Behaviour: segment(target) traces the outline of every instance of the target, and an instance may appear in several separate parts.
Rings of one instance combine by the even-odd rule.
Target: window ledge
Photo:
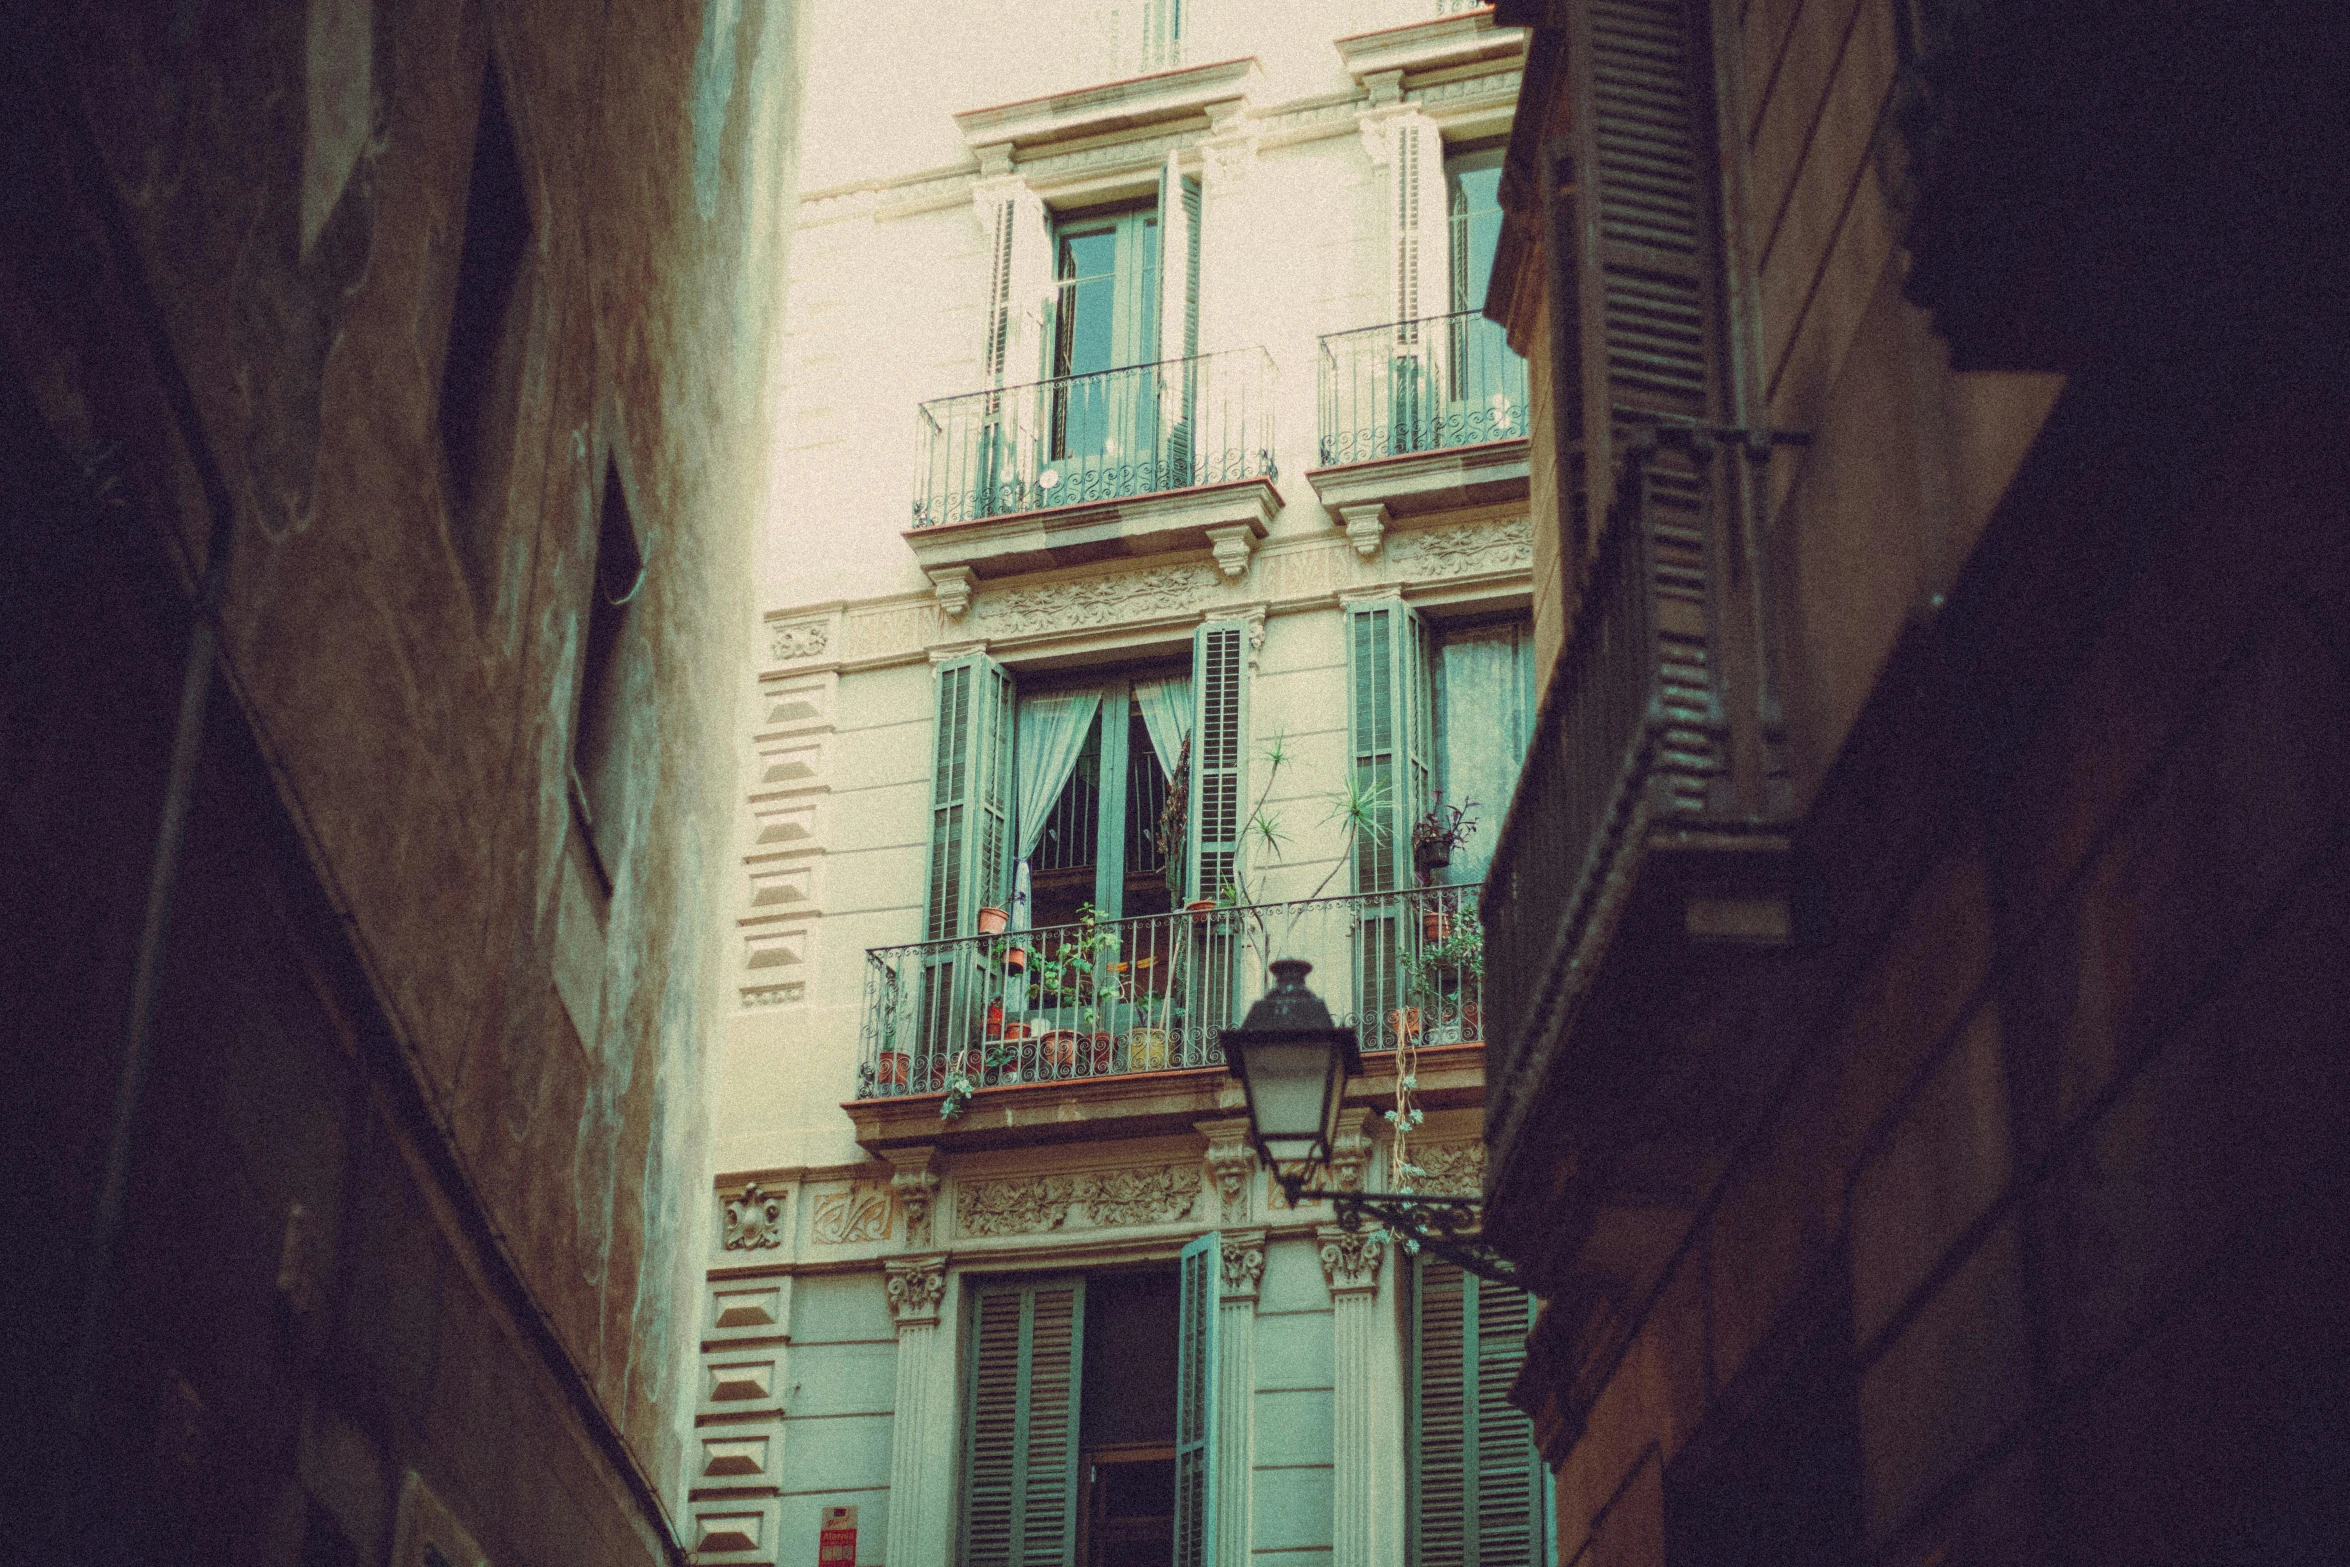
[[[960,567],[983,581],[1109,559],[1206,552],[1218,545],[1210,530],[1245,526],[1255,540],[1262,540],[1283,500],[1270,479],[1256,478],[903,530],[917,562],[926,573]]]
[[[1368,88],[1370,77],[1390,72],[1413,74],[1481,63],[1515,63],[1525,50],[1526,30],[1496,26],[1494,9],[1488,6],[1337,39],[1334,43],[1348,72]]]
[[[1485,505],[1523,501],[1528,493],[1528,440],[1521,438],[1371,459],[1310,470],[1305,476],[1335,520],[1343,517],[1346,508],[1384,506],[1392,519],[1409,518]]]

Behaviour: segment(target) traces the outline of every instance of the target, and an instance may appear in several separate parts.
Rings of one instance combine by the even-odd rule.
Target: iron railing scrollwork
[[[1244,349],[1064,377],[926,402],[919,409],[913,525],[920,528],[1275,476],[1274,366],[1262,349]]]
[[[867,953],[858,1098],[944,1092],[960,1077],[972,1087],[1062,1081],[1224,1065],[1219,1037],[1267,987],[1272,958],[1297,956],[1311,962],[1342,1024],[1357,1028],[1365,1051],[1392,1050],[1407,1039],[1422,1047],[1475,1043],[1483,1038],[1483,973],[1477,887],[1448,886],[1269,904],[1231,906],[871,949]]]
[[[1505,329],[1474,310],[1322,336],[1317,365],[1319,420],[1318,463],[1330,466],[1526,437],[1528,414],[1525,362],[1509,347]]]

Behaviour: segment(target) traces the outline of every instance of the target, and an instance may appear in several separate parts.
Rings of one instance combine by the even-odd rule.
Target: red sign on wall
[[[833,1506],[824,1508],[819,1536],[818,1567],[855,1567],[857,1510],[854,1506]]]

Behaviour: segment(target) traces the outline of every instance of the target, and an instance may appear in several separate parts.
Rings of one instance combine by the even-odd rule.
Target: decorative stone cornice
[[[782,1246],[784,1239],[782,1225],[783,1195],[770,1193],[755,1182],[747,1185],[739,1195],[727,1201],[724,1208],[725,1224],[723,1248],[727,1250],[773,1249]]]
[[[932,1230],[932,1209],[939,1178],[933,1167],[936,1156],[935,1148],[919,1147],[893,1151],[890,1161],[893,1171],[891,1184],[906,1215],[906,1241],[909,1246],[920,1247],[930,1245]]]
[[[1221,1237],[1220,1297],[1224,1302],[1257,1300],[1265,1262],[1266,1231],[1261,1230],[1225,1231]]]
[[[1245,1221],[1249,1215],[1251,1177],[1258,1162],[1248,1139],[1248,1121],[1244,1118],[1198,1121],[1194,1126],[1208,1141],[1206,1164],[1220,1197],[1222,1223]]]
[[[1385,1233],[1380,1230],[1351,1230],[1336,1226],[1321,1226],[1316,1229],[1320,1261],[1329,1287],[1333,1295],[1375,1291],[1385,1248]]]
[[[891,1259],[885,1263],[887,1296],[900,1331],[915,1326],[933,1325],[939,1320],[940,1308],[946,1292],[945,1258],[942,1254],[909,1258]]]

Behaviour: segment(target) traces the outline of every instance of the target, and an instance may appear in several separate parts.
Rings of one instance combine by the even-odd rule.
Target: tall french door
[[[1156,207],[1064,218],[1055,231],[1055,303],[1049,372],[1051,406],[1043,483],[1049,504],[1145,492],[1162,487],[1157,478],[1159,411],[1155,376],[1140,369],[1158,358],[1159,286],[1159,227]]]

